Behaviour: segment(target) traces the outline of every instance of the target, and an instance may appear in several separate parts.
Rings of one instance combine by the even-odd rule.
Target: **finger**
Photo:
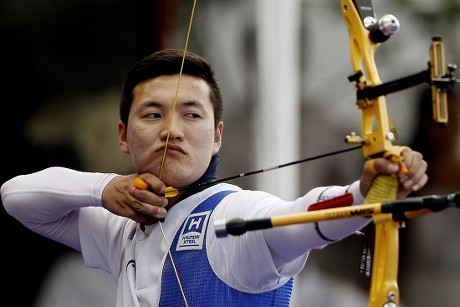
[[[418,152],[407,149],[403,151],[404,160],[408,168],[408,172],[404,174],[400,174],[399,179],[402,187],[406,192],[405,194],[403,190],[401,190],[401,194],[403,197],[407,196],[410,192],[414,192],[418,191],[425,186],[428,181],[428,177],[426,171],[428,166],[427,162],[423,159],[423,155]]]
[[[131,206],[125,205],[121,206],[119,206],[116,212],[113,212],[116,214],[120,216],[126,217],[135,221],[138,223],[142,223],[146,220],[146,216]]]
[[[135,199],[132,201],[132,205],[133,209],[145,215],[150,216],[157,218],[163,218],[166,214],[166,210],[164,209],[168,204],[168,199],[152,192],[148,190],[144,190],[133,187],[130,193]]]
[[[408,169],[417,167],[423,160],[423,156],[420,152],[409,150],[411,149],[405,149],[402,153],[404,163],[405,163],[408,168]]]
[[[168,204],[168,200],[165,196],[156,194],[157,193],[152,192],[149,190],[144,190],[133,187],[131,190],[131,195],[137,199],[135,200],[137,200],[148,205],[151,205],[159,207],[166,207]]]
[[[402,153],[403,161],[406,166],[408,169],[409,170],[411,169],[416,161],[416,156],[415,158],[414,152],[408,149],[405,149]]]
[[[145,216],[149,216],[157,218],[163,218],[165,217],[167,212],[166,210],[163,206],[164,203],[160,203],[159,205],[153,205],[136,199],[136,200],[132,202],[132,208],[137,212]]]
[[[139,189],[144,190],[150,190],[158,194],[164,194],[165,189],[166,187],[164,183],[157,177],[149,173],[143,173],[138,176],[134,181],[133,186],[134,186]]]
[[[428,181],[428,177],[425,173],[420,179],[421,180],[415,181],[409,180],[405,182],[400,187],[398,191],[398,198],[400,199],[406,197],[412,192],[416,192],[423,188],[426,184]]]
[[[134,186],[132,187],[130,192],[131,196],[136,197],[135,194],[136,188],[137,190],[136,186]]]
[[[409,173],[400,177],[400,181],[406,189],[411,189],[409,190],[415,191],[419,190],[427,183],[428,177],[426,174],[427,166],[427,165],[426,161],[422,160],[414,165]]]
[[[397,173],[400,169],[399,165],[388,160],[384,158],[376,158],[368,161],[367,166],[367,170],[370,174],[377,175],[379,174],[390,175]]]
[[[404,153],[404,160],[408,170],[409,171],[404,174],[400,174],[400,180],[403,182],[407,180],[415,179],[416,180],[421,178],[422,176],[426,171],[427,167],[427,163],[423,159],[423,157],[421,153],[406,150]]]
[[[378,171],[375,165],[376,159],[371,159],[369,162],[369,170],[373,175],[377,175],[378,173]]]

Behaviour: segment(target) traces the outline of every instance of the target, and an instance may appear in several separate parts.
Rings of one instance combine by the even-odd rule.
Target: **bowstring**
[[[177,103],[179,89],[183,73],[183,69],[187,53],[189,40],[194,17],[197,0],[194,0],[193,4],[186,37],[183,53],[182,59],[174,100],[166,138],[164,151],[161,163],[160,170],[159,179],[163,178],[162,177],[163,171],[166,158],[167,150],[171,132],[173,120]],[[177,279],[182,296],[186,306],[188,307],[188,303],[174,260],[171,252],[170,245],[166,237],[161,220],[159,224],[168,253],[170,259]]]

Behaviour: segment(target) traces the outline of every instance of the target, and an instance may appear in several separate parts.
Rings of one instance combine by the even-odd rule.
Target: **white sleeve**
[[[6,212],[15,218],[32,231],[81,251],[78,227],[78,209],[86,207],[102,207],[102,192],[105,187],[117,174],[81,172],[61,167],[52,167],[35,173],[15,177],[4,183],[1,188],[1,196]]]
[[[358,217],[339,219],[294,225],[287,227],[278,227],[264,231],[264,236],[273,253],[276,264],[286,263],[296,258],[301,254],[314,249],[320,249],[332,243],[343,239],[353,234],[371,222],[371,218],[359,216]],[[275,216],[287,214],[307,212],[309,205],[339,196],[348,192],[353,195],[353,205],[363,204],[364,200],[363,196],[359,191],[359,180],[348,186],[333,186],[316,188],[310,191],[304,196],[299,198],[292,202],[275,206],[268,212],[268,216]],[[289,248],[286,248],[287,245],[285,241],[289,241]]]
[[[214,232],[210,234],[208,250],[210,261],[216,273],[231,286],[245,290],[256,291],[262,289],[266,290],[275,287],[289,278],[298,274],[303,268],[311,250],[320,248],[349,236],[369,223],[371,219],[362,217],[351,218],[314,223],[306,223],[247,232],[239,236],[230,235],[224,238],[217,238]],[[349,186],[336,186],[315,188],[303,196],[291,202],[287,202],[267,193],[252,191],[243,191],[229,195],[214,210],[212,220],[223,219],[227,221],[238,218],[245,220],[259,219],[268,217],[298,213],[307,211],[309,206],[322,200],[342,195],[348,192],[353,193],[353,204],[361,204],[364,198],[359,191],[359,180]]]

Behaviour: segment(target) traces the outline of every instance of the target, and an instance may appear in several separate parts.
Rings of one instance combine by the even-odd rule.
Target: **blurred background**
[[[1,89],[3,94],[1,127],[3,135],[0,184],[14,176],[57,165],[89,171],[132,173],[129,157],[119,152],[117,144],[118,101],[124,77],[131,66],[142,57],[162,48],[184,48],[193,0],[121,0],[47,0],[23,1],[5,0],[0,2],[1,65],[3,74]],[[354,86],[346,79],[351,72],[349,38],[338,0],[202,0],[197,2],[190,41],[189,50],[206,56],[214,67],[221,84],[225,103],[224,137],[219,174],[221,178],[347,148],[343,138],[352,131],[360,132],[361,114],[356,108]],[[22,306],[113,306],[115,301],[115,284],[104,272],[85,268],[80,254],[32,233],[6,214],[2,206],[0,223],[4,240],[1,256],[4,264],[2,294]],[[399,282],[402,306],[457,306],[460,301],[460,213],[455,208],[408,221],[401,231]],[[378,18],[388,14],[396,15],[401,25],[401,30],[378,48],[376,55],[377,68],[383,82],[417,73],[427,68],[431,36],[442,35],[445,43],[446,63],[460,63],[460,0],[416,0],[374,1],[374,11]],[[400,137],[398,144],[409,145],[421,151],[429,162],[430,183],[418,195],[452,193],[460,190],[459,89],[449,91],[449,126],[441,130],[431,119],[431,104],[428,84],[419,86],[387,96],[388,111]],[[322,250],[313,252],[305,268],[297,278],[292,306],[367,306],[370,280],[359,273],[362,238],[352,236]],[[265,190],[290,200],[317,186],[335,184],[344,185],[358,179],[364,158],[359,150],[234,181],[244,188]],[[373,240],[373,224],[364,229],[372,246]]]

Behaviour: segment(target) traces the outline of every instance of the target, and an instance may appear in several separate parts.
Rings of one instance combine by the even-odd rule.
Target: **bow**
[[[401,90],[425,82],[432,86],[433,102],[433,118],[441,125],[447,125],[447,95],[446,90],[456,82],[453,73],[455,66],[449,66],[449,74],[445,75],[444,52],[442,38],[438,36],[433,38],[430,50],[430,63],[427,70],[415,75],[386,83],[382,83],[379,77],[373,54],[379,46],[399,30],[399,22],[393,15],[385,15],[379,21],[375,17],[371,0],[341,0],[342,13],[349,32],[351,60],[354,73],[348,77],[351,82],[355,82],[355,88],[357,92],[357,106],[362,112],[362,136],[350,135],[346,137],[346,142],[352,144],[362,144],[364,158],[384,157],[401,165],[401,171],[406,171],[402,156],[403,146],[395,146],[393,143],[398,137],[387,112],[385,94]],[[397,282],[399,243],[398,232],[399,222],[394,219],[394,213],[379,213],[372,215],[375,226],[375,246],[373,268],[369,301],[369,306],[395,306],[399,304],[400,295]],[[396,200],[398,185],[398,177],[380,175],[375,180],[366,198],[365,203],[371,203]],[[427,211],[423,210],[409,215],[413,217]]]

